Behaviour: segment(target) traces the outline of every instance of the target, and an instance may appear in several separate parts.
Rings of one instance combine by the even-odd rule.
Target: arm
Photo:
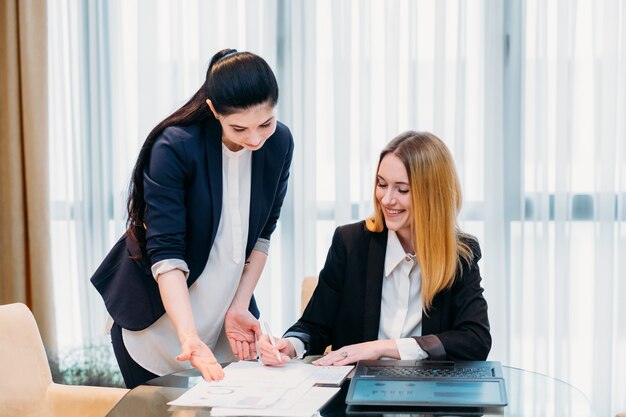
[[[193,367],[198,368],[207,381],[223,379],[224,372],[211,351],[199,337],[196,331],[185,275],[181,270],[175,269],[158,276],[159,289],[166,311],[176,330],[181,346],[181,353],[176,359],[180,361],[189,360]]]
[[[394,339],[385,339],[366,342],[345,346],[336,351],[332,351],[311,363],[321,366],[341,366],[353,364],[361,360],[374,360],[383,357],[395,359],[401,359]],[[264,335],[259,339],[259,351],[261,360],[264,364],[270,366],[278,366],[283,365],[288,361],[296,356],[296,352],[292,343],[286,338],[276,340],[276,349],[270,344],[268,336]],[[279,362],[275,353],[279,353],[281,359]]]
[[[481,280],[479,268],[477,263],[480,258],[480,249],[476,241],[470,241],[474,254],[474,260],[469,264],[463,261],[462,271],[451,288],[437,295],[440,306],[444,307],[448,310],[449,320],[441,320],[441,328],[434,334],[427,334],[422,336],[414,337],[422,349],[428,352],[430,360],[485,360],[490,350],[492,340],[490,333],[487,303],[483,296],[483,289],[480,284]]]
[[[296,337],[304,343],[308,354],[322,354],[327,346],[331,343],[331,336],[336,320],[338,307],[340,303],[344,285],[347,256],[346,246],[341,231],[341,226],[334,233],[323,269],[320,271],[318,284],[301,318],[292,326],[287,331],[283,337]]]
[[[361,360],[376,360],[385,357],[395,359],[401,359],[394,339],[385,339],[366,342],[345,346],[338,350],[329,352],[328,354],[312,363],[320,366],[341,366],[353,364]]]
[[[248,310],[248,306],[254,290],[267,260],[267,254],[257,250],[253,250],[244,269],[238,288],[225,317],[225,329],[233,354],[243,360],[249,358],[253,359],[256,355],[255,340],[255,335],[258,339],[261,333],[259,323],[255,318]]]
[[[195,175],[193,160],[186,154],[184,136],[191,134],[178,128],[167,128],[152,147],[149,164],[144,171],[144,198],[146,202],[146,247],[151,263],[155,266],[163,261],[186,265],[185,260],[186,251],[187,213],[185,202],[186,189],[185,185],[188,179]],[[185,272],[180,269],[167,269],[155,274],[161,298],[166,312],[174,325],[181,347],[181,354],[176,358],[182,361],[189,360],[192,365],[200,370],[206,380],[222,379],[224,373],[211,351],[199,337],[196,330],[190,301]]]

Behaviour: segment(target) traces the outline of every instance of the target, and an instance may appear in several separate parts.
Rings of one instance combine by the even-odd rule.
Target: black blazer
[[[365,221],[337,227],[324,266],[319,275],[319,282],[301,318],[285,333],[284,337],[297,337],[303,341],[309,354],[321,354],[329,344],[336,350],[347,345],[376,340],[378,336],[385,254],[388,234],[386,229],[380,233],[372,233],[365,228]],[[428,315],[424,314],[422,321],[422,336],[414,337],[420,346],[434,360],[486,360],[491,346],[487,308],[480,283],[481,279],[477,262],[481,256],[479,245],[474,239],[466,241],[475,253],[472,264],[463,261],[452,287],[437,294]]]
[[[191,286],[205,267],[218,228],[222,206],[222,134],[219,122],[211,120],[188,126],[167,127],[156,140],[151,151],[150,160],[144,171],[144,197],[147,205],[145,214],[147,259],[141,256],[141,251],[137,243],[125,235],[119,240],[90,279],[101,294],[109,313],[117,324],[129,330],[141,330],[152,324],[165,312],[156,282],[150,271],[150,265],[165,259],[183,259],[191,269],[186,285]],[[259,238],[269,239],[275,228],[286,192],[294,145],[292,135],[286,126],[278,121],[276,130],[261,149],[253,152],[252,162],[249,228],[246,250],[246,258],[250,254]],[[252,298],[251,310],[258,317],[258,311]]]

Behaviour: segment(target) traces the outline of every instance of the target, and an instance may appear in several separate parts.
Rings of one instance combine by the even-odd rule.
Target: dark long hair
[[[167,127],[176,125],[185,126],[197,123],[207,119],[215,119],[205,100],[210,99],[217,113],[228,115],[266,102],[274,106],[278,100],[278,85],[272,70],[263,58],[248,52],[239,52],[233,49],[224,49],[213,56],[206,73],[205,81],[198,91],[184,105],[154,127],[147,137],[142,146],[132,173],[127,204],[128,215],[127,224],[127,234],[138,242],[143,250],[145,246],[145,233],[144,218],[146,206],[144,198],[143,175],[144,169],[149,160],[152,147],[156,139]]]

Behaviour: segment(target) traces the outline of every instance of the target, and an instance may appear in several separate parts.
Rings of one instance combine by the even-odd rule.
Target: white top
[[[415,255],[405,253],[395,231],[389,231],[386,250],[384,275],[382,289],[380,321],[379,326],[378,339],[395,339],[401,360],[426,359],[428,355],[411,336],[421,336],[422,312],[421,289],[421,271],[415,260]],[[304,344],[300,339],[293,337],[288,338],[294,347],[297,356],[301,357],[305,352]]]
[[[238,287],[245,263],[245,251],[248,234],[250,201],[252,152],[246,149],[234,152],[222,144],[223,178],[222,211],[218,228],[205,268],[189,290],[192,309],[197,332],[200,337],[213,352],[219,362],[234,360],[229,344],[222,330],[225,315]],[[148,328],[138,331],[122,330],[124,344],[131,357],[142,367],[158,376],[191,368],[189,361],[180,362],[175,359],[181,352],[181,346],[173,324],[166,313]],[[158,275],[174,269],[180,269],[188,275],[188,266],[183,260],[173,259],[159,262],[152,266],[153,275],[158,279]]]
[[[428,355],[411,336],[421,336],[422,318],[421,277],[421,270],[415,260],[415,255],[407,254],[403,249],[395,231],[389,231],[385,259],[385,268],[382,289],[380,322],[379,327],[378,339],[395,339],[401,360],[428,358]]]

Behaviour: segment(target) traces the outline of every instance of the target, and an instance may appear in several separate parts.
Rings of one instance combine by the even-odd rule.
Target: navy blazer
[[[384,266],[388,232],[372,233],[365,228],[365,221],[337,227],[323,268],[319,275],[319,282],[301,318],[285,333],[284,337],[297,337],[305,343],[308,354],[321,354],[329,344],[335,351],[344,346],[378,339]],[[422,336],[414,337],[418,343],[429,355],[430,360],[486,360],[491,346],[487,306],[480,283],[481,279],[477,263],[481,256],[478,242],[469,238],[467,242],[473,250],[474,258],[470,264],[461,259],[459,271],[451,288],[442,291],[435,296],[430,311],[422,317]]]
[[[150,159],[144,171],[144,187],[147,260],[142,256],[137,242],[125,235],[119,240],[90,279],[101,294],[114,321],[122,327],[131,330],[141,330],[152,324],[165,312],[156,282],[150,271],[150,265],[165,259],[184,259],[191,270],[186,285],[191,286],[205,267],[218,228],[222,206],[222,134],[220,124],[214,119],[192,125],[167,127],[159,136],[152,147]],[[275,228],[286,192],[294,145],[292,135],[286,126],[278,121],[275,133],[267,140],[262,148],[253,152],[252,161],[249,229],[246,250],[247,258],[260,237],[269,240]],[[251,299],[251,310],[258,316],[255,303]]]

